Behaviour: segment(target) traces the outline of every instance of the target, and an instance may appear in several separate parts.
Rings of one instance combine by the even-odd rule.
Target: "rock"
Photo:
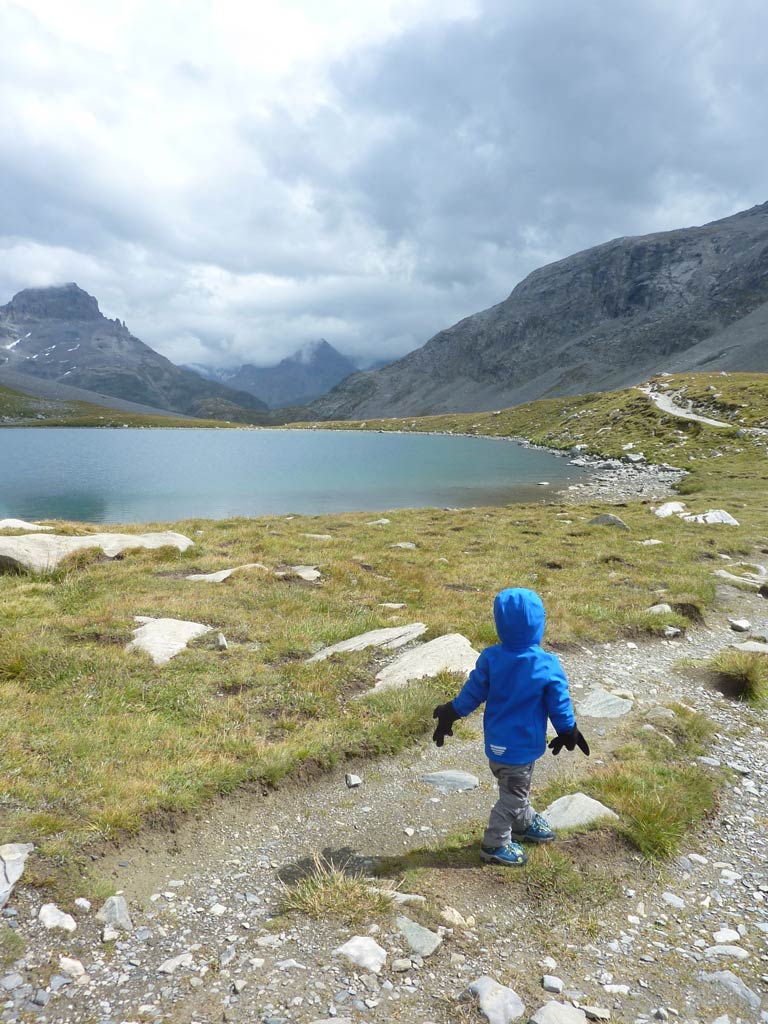
[[[719,510],[708,510],[703,513],[683,516],[683,521],[691,523],[704,524],[719,524],[736,526],[740,525],[738,521],[725,510],[717,509]]]
[[[581,792],[564,796],[554,801],[542,814],[554,829],[566,829],[582,827],[603,819],[617,819],[618,815],[612,810],[601,803]]]
[[[474,918],[465,919],[461,913],[456,908],[446,905],[441,910],[440,915],[449,927],[465,929],[474,926]]]
[[[193,957],[191,953],[187,952],[178,955],[163,962],[158,969],[159,973],[167,975],[173,975],[179,967],[191,967],[193,964]]]
[[[113,924],[106,924],[103,929],[102,934],[102,941],[105,943],[116,942],[120,937],[120,932]]]
[[[633,702],[616,696],[601,688],[595,688],[587,696],[578,706],[579,717],[610,718],[618,718],[628,713],[633,708]]]
[[[79,537],[63,536],[53,534],[0,538],[0,571],[30,571],[36,573],[50,572],[58,566],[61,561],[73,553],[90,548],[99,548],[107,558],[114,558],[127,550],[139,548],[155,549],[171,545],[184,552],[194,543],[188,538],[168,530],[161,533],[137,534],[95,534]]]
[[[371,891],[389,898],[397,905],[422,905],[426,903],[426,899],[423,895],[404,892],[399,890],[373,886],[370,886]]]
[[[585,1014],[588,1020],[602,1022],[610,1021],[611,1017],[610,1010],[606,1008],[589,1005],[583,1005],[581,1008]]]
[[[462,634],[448,634],[430,641],[402,654],[378,673],[374,689],[378,691],[404,685],[409,681],[434,676],[442,672],[455,672],[465,676],[473,669],[479,654]]]
[[[228,650],[228,643],[224,634],[220,632],[217,635],[217,649],[220,651],[224,651]]]
[[[685,511],[686,503],[678,501],[672,501],[670,502],[666,502],[654,509],[654,514],[660,518],[667,518],[673,515],[679,515]]]
[[[415,640],[425,632],[427,627],[424,623],[416,622],[407,625],[373,630],[323,648],[306,660],[310,663],[324,660],[334,654],[349,651],[357,651],[372,647],[376,647],[386,650],[396,649]]]
[[[714,984],[724,989],[732,995],[747,1003],[752,1010],[759,1010],[761,1003],[761,997],[753,991],[737,976],[729,970],[709,973],[701,972],[698,976],[701,980]]]
[[[74,902],[74,906],[79,912],[84,914],[90,912],[92,906],[90,901],[84,898],[77,898]]]
[[[374,939],[368,936],[355,936],[333,951],[333,955],[344,957],[356,965],[377,974],[379,973],[387,958],[387,953]]]
[[[53,530],[53,527],[30,523],[23,520],[10,518],[0,519],[0,530],[25,530],[30,532],[47,531]]]
[[[16,971],[0,978],[0,988],[8,992],[12,991],[24,984],[24,979],[22,975]]]
[[[304,533],[303,532],[302,536],[308,539],[324,541],[329,541],[333,539],[332,535],[328,534]]]
[[[746,653],[764,654],[768,654],[768,643],[751,640],[731,645],[733,649]]]
[[[646,720],[657,725],[663,725],[676,719],[675,712],[671,709],[660,705],[656,705],[648,710],[645,715]]]
[[[630,527],[619,517],[609,513],[602,513],[589,520],[587,525],[597,525],[621,529],[626,531],[630,531]]]
[[[112,926],[118,930],[126,932],[132,932],[133,926],[128,909],[127,903],[124,897],[120,895],[113,895],[107,899],[97,914],[96,919],[101,922]]]
[[[583,1024],[586,1020],[585,1012],[571,1005],[558,1002],[553,1000],[545,1004],[530,1017],[530,1024]]]
[[[321,579],[322,574],[315,566],[307,565],[295,565],[290,567],[288,571],[281,571],[275,572],[275,576],[280,577],[286,577],[295,576],[307,582],[315,582]]]
[[[760,590],[760,584],[756,581],[730,572],[724,569],[713,570],[712,574],[731,583],[737,584],[743,589],[758,591]]]
[[[405,608],[407,604],[400,602],[383,602],[378,606],[391,610],[399,610]]]
[[[713,937],[716,943],[722,944],[725,943],[738,943],[741,938],[739,932],[734,929],[724,927],[714,933]]]
[[[56,928],[70,932],[74,932],[77,928],[77,924],[72,916],[63,912],[54,903],[49,903],[42,906],[38,913],[38,920],[49,930]]]
[[[467,991],[471,995],[477,997],[480,1010],[490,1024],[510,1024],[520,1018],[525,1010],[525,1005],[514,990],[500,984],[489,976],[481,976],[469,985]]]
[[[392,971],[398,973],[403,973],[410,970],[413,966],[412,961],[408,958],[396,958],[392,964]]]
[[[415,543],[411,542],[399,542],[388,545],[391,548],[396,548],[408,550],[414,550],[418,547]]]
[[[399,915],[396,919],[398,929],[416,954],[425,958],[431,955],[442,943],[441,936],[420,925],[403,915]]]
[[[731,629],[736,632],[749,632],[751,629],[751,624],[749,620],[745,619],[729,619],[728,622]]]
[[[142,624],[134,630],[134,640],[124,647],[126,651],[141,650],[148,654],[155,664],[164,664],[184,650],[190,641],[211,631],[212,627],[199,623],[169,618],[155,618],[144,616],[135,616],[135,621]]]
[[[556,994],[561,994],[563,990],[564,986],[562,979],[553,975],[545,974],[542,979],[542,986],[545,991]]]
[[[749,955],[748,951],[739,946],[728,944],[718,944],[705,949],[704,954],[707,958],[726,957],[739,960],[748,959]]]
[[[672,614],[673,610],[669,604],[665,603],[659,603],[653,605],[646,609],[646,613],[655,615]]]
[[[59,958],[59,970],[75,978],[85,976],[85,969],[81,961],[61,955]]]
[[[669,638],[674,638],[682,634],[682,630],[677,627],[669,625],[663,626],[663,633],[664,637]]]
[[[448,769],[422,775],[419,780],[434,787],[443,793],[456,792],[462,792],[479,787],[479,779],[473,774],[453,769]]]
[[[243,565],[217,571],[205,574],[192,574],[185,577],[186,581],[200,581],[214,583],[219,583],[224,581],[230,577],[233,573],[251,569],[267,570],[267,567],[260,563],[248,563]]]
[[[677,909],[685,909],[685,901],[675,894],[668,891],[662,892],[662,900],[669,905]]]
[[[361,786],[363,782],[361,777],[355,774],[347,773],[345,776],[345,783],[348,788],[357,788]]]
[[[379,518],[379,519],[372,521],[367,522],[366,525],[372,526],[375,525],[389,525],[391,521],[387,518]]]
[[[35,849],[33,844],[13,843],[0,845],[0,909],[6,906],[15,885],[22,875],[27,857]]]
[[[650,538],[636,542],[643,546],[657,546],[663,543],[660,539]]]

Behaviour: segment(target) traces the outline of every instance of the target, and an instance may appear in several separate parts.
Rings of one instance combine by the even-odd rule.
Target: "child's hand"
[[[445,736],[453,736],[452,726],[455,721],[461,717],[454,709],[451,701],[435,708],[433,712],[433,718],[437,719],[438,723],[433,734],[433,740],[438,747],[443,747]]]
[[[548,746],[552,751],[553,755],[557,755],[564,745],[569,752],[574,750],[577,745],[586,756],[590,756],[590,749],[588,743],[575,724],[573,729],[567,732],[561,733],[550,742]]]

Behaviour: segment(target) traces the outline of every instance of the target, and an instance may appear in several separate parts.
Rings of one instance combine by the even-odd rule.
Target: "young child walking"
[[[484,862],[512,866],[524,865],[528,857],[519,842],[544,843],[557,837],[545,819],[532,808],[529,797],[535,761],[546,752],[547,719],[551,720],[558,735],[548,744],[554,755],[564,747],[572,752],[577,744],[586,756],[590,748],[577,727],[565,674],[558,658],[540,647],[545,625],[545,610],[541,598],[530,589],[510,588],[501,591],[494,600],[494,619],[500,643],[483,650],[459,695],[450,702],[436,707],[432,716],[439,721],[432,737],[439,748],[457,719],[467,716],[485,701],[484,724],[485,748],[491,770],[499,785],[499,799],[492,809],[479,854]]]

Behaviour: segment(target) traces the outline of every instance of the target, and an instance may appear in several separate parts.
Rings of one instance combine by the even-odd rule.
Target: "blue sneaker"
[[[513,833],[513,839],[518,842],[545,843],[556,840],[556,834],[544,817],[537,813],[527,830],[523,833]]]
[[[525,864],[528,858],[524,850],[516,843],[510,842],[503,846],[493,848],[481,846],[480,853],[480,857],[483,862],[493,864],[498,864],[504,866],[521,866]]]

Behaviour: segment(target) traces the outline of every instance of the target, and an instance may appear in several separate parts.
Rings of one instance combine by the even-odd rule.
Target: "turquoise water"
[[[544,500],[553,489],[579,477],[581,472],[561,458],[504,441],[469,437],[311,430],[25,429],[0,429],[0,518],[59,518],[96,522],[137,522],[287,513],[314,513],[438,506],[461,507]],[[550,481],[552,488],[536,486],[542,480]]]

